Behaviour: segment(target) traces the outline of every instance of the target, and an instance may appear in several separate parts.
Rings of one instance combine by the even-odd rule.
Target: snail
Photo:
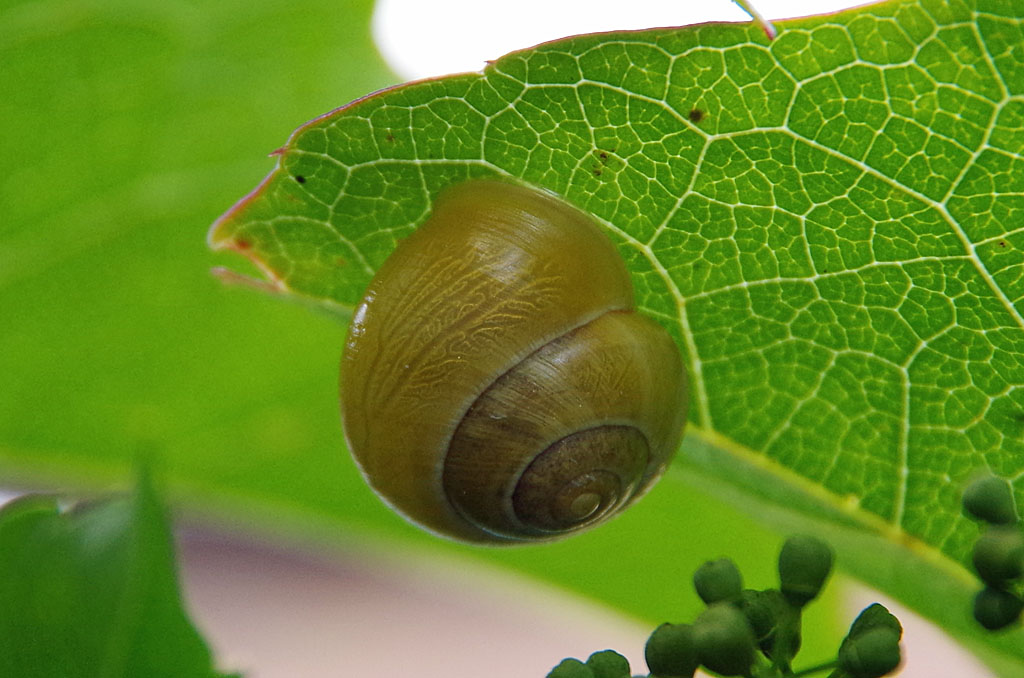
[[[398,246],[377,272],[354,313],[341,363],[342,417],[349,448],[370,486],[399,513],[432,532],[462,541],[497,544],[556,539],[600,523],[639,497],[661,474],[679,444],[688,404],[686,377],[679,350],[663,326],[634,311],[633,289],[624,261],[593,219],[553,194],[500,180],[474,179],[443,190],[426,221]]]

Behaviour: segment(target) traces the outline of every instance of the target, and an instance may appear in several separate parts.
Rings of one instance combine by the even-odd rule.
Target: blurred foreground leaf
[[[133,678],[201,678],[221,675],[212,670],[210,653],[183,610],[177,584],[172,539],[164,509],[149,478],[143,475],[133,496],[106,499],[62,511],[54,497],[29,494],[8,504],[0,512],[0,675],[24,678]]]

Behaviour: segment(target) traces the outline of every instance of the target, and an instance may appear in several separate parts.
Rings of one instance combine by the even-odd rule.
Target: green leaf
[[[212,669],[209,651],[185,615],[178,591],[171,536],[164,510],[149,478],[143,473],[133,497],[109,499],[61,511],[55,498],[30,494],[0,509],[0,675],[49,678],[53,676],[110,678],[136,676],[179,678],[220,676]]]
[[[675,332],[692,372],[693,398],[690,434],[676,467],[704,479],[703,488],[751,507],[770,502],[776,524],[813,523],[839,535],[840,564],[921,608],[957,631],[1024,661],[1024,643],[980,637],[966,621],[966,609],[942,613],[922,595],[945,590],[947,608],[967,597],[974,580],[960,567],[978,530],[959,511],[959,492],[975,467],[988,466],[998,475],[1020,478],[1024,463],[1024,236],[1020,228],[1024,187],[1024,24],[1012,0],[898,1],[778,24],[779,37],[770,43],[756,27],[724,24],[576,37],[513,53],[490,64],[483,72],[414,83],[360,100],[298,128],[280,153],[275,172],[215,224],[209,238],[213,248],[238,250],[256,263],[279,290],[347,314],[395,243],[422,221],[440,189],[473,176],[509,175],[555,191],[602,220],[631,266],[640,306]],[[937,571],[931,581],[911,581],[856,554],[866,540],[889,545],[909,567]]]

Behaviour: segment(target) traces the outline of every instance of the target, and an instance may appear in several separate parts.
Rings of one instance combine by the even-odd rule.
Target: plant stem
[[[777,32],[773,25],[763,17],[750,0],[734,0],[741,8],[749,14],[762,29],[769,40],[773,40],[776,36]]]

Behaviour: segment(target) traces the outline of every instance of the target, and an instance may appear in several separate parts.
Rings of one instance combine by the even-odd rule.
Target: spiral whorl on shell
[[[466,541],[501,543],[557,538],[601,522],[642,494],[661,473],[678,445],[687,407],[685,374],[677,347],[662,326],[633,311],[633,292],[626,266],[611,242],[589,217],[551,194],[499,181],[472,180],[443,191],[430,216],[381,266],[354,315],[341,366],[342,412],[349,447],[372,488],[401,514],[435,532]]]

